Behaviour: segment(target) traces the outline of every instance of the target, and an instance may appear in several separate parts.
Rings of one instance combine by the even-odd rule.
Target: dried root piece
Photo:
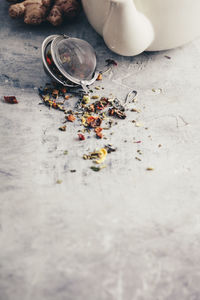
[[[55,2],[51,10],[47,19],[49,22],[55,26],[56,26],[60,25],[63,21],[63,18],[66,17],[69,19],[76,17],[80,10],[80,5],[78,1],[76,0],[55,0]]]
[[[37,25],[41,24],[46,18],[47,15],[51,4],[53,0],[26,0],[24,1],[16,4],[12,4],[9,9],[9,13],[12,18],[18,18],[24,16],[24,21],[26,24]]]

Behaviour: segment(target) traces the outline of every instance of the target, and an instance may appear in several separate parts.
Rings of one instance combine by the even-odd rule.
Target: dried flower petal
[[[103,148],[99,150],[98,154],[99,160],[98,158],[95,162],[98,164],[100,164],[104,161],[105,161],[107,154],[107,150],[104,148]]]
[[[74,122],[76,119],[76,117],[72,114],[71,114],[67,116],[67,120],[70,122]]]
[[[50,65],[52,64],[52,61],[47,55],[46,60],[49,66]]]
[[[6,103],[13,104],[18,104],[18,102],[15,96],[4,96],[4,99]]]
[[[92,116],[89,116],[86,121],[89,126],[93,128],[98,127],[100,126],[102,122],[101,118]]]
[[[104,130],[100,127],[96,127],[98,128],[94,128],[96,129],[94,130],[96,134],[97,137],[101,139],[103,137],[102,130]]]
[[[84,135],[79,133],[78,136],[80,141],[81,140],[85,140],[85,136]]]
[[[99,73],[99,74],[96,80],[98,81],[102,80],[102,73]]]
[[[87,104],[90,102],[90,96],[88,95],[84,95],[82,99],[82,103]]]

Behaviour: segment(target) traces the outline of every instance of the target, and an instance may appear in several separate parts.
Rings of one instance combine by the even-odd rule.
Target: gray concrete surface
[[[200,300],[200,194],[199,190],[200,172],[200,160],[199,156],[200,142],[200,83],[200,39],[178,49],[157,53],[146,53],[134,58],[119,57],[108,50],[100,38],[89,25],[82,14],[74,24],[66,24],[57,30],[47,25],[36,28],[26,26],[21,22],[11,20],[7,14],[7,3],[2,0],[0,14],[0,97],[0,280],[0,300],[161,300]],[[138,102],[134,105],[141,110],[140,114],[129,112],[127,120],[118,122],[117,126],[113,128],[113,135],[106,133],[108,140],[97,140],[93,137],[84,142],[77,141],[78,124],[70,125],[65,133],[57,131],[63,119],[62,113],[48,109],[40,104],[36,88],[49,80],[42,70],[40,49],[41,41],[48,35],[56,32],[63,32],[88,40],[97,50],[99,66],[104,65],[105,59],[112,58],[118,60],[118,66],[105,75],[100,85],[105,87],[101,95],[115,94],[122,100],[130,89],[138,90]],[[117,151],[107,156],[106,168],[97,173],[90,170],[91,162],[82,160],[82,155],[102,146],[108,142],[117,147]],[[19,101],[18,105],[5,104],[1,97],[5,95],[16,95]],[[142,123],[144,127],[137,127],[131,122],[132,118]],[[136,160],[137,150],[142,150],[141,162]],[[133,143],[134,138],[142,141],[141,145]],[[161,93],[153,92],[151,88],[162,89]],[[147,172],[146,167],[154,167],[153,172]],[[69,150],[69,155],[63,155],[63,150]],[[57,179],[62,180],[62,184],[56,184]],[[76,173],[71,173],[70,169],[77,169]],[[169,55],[172,59],[167,59],[164,55]]]

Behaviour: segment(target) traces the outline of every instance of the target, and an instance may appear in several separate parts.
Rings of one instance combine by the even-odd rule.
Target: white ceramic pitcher
[[[103,38],[108,47],[113,51],[124,56],[131,56],[136,55],[146,50],[151,51],[164,50],[174,48],[182,45],[190,41],[200,35],[200,0],[82,0],[83,7],[90,23]]]

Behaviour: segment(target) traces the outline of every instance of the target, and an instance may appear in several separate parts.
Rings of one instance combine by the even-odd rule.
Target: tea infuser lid
[[[43,43],[42,51],[43,55],[43,62],[48,72],[53,73],[53,77],[58,81],[64,85],[74,84],[75,86],[79,85],[83,87],[92,84],[96,79],[98,75],[96,71],[96,64],[97,64],[95,51],[89,43],[81,39],[76,38],[72,38],[65,35],[54,35],[45,39]],[[61,75],[58,79],[58,74],[54,74],[54,72],[49,67],[46,61],[44,53],[47,52],[47,46],[51,54],[52,60]],[[68,79],[66,81],[62,79]]]

